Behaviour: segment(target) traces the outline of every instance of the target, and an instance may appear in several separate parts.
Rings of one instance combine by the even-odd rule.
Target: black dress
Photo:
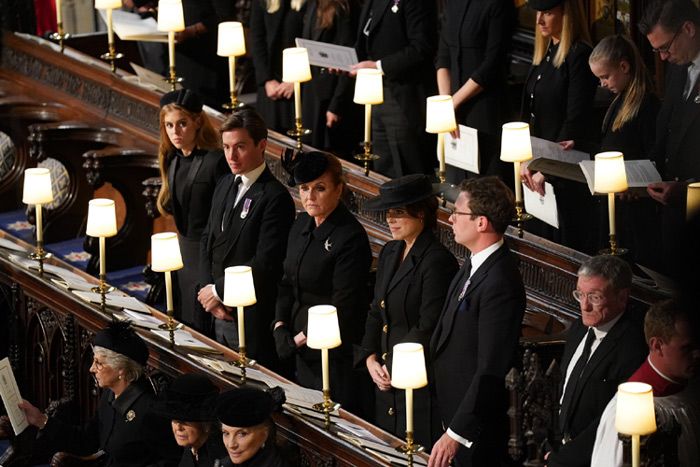
[[[226,449],[223,443],[220,431],[213,431],[210,435],[204,445],[198,450],[196,460],[190,448],[185,448],[178,467],[214,467],[219,461],[219,459],[226,455]]]
[[[284,274],[279,289],[275,321],[285,321],[293,337],[302,331],[307,334],[308,309],[312,306],[324,304],[336,306],[342,343],[340,347],[330,350],[330,373],[332,398],[358,414],[358,385],[355,381],[363,375],[352,375],[352,345],[359,343],[362,326],[365,321],[368,299],[368,277],[371,261],[371,253],[366,232],[354,215],[341,203],[317,228],[314,219],[306,213],[301,213],[293,225],[289,235],[287,255],[284,262]],[[321,351],[304,346],[296,352],[296,378],[300,385],[322,390]]]
[[[154,395],[148,390],[146,382],[133,382],[116,400],[113,392],[108,389],[103,391],[95,418],[83,425],[69,425],[52,416],[40,432],[41,440],[48,443],[53,451],[64,451],[79,455],[90,455],[102,449],[105,453],[107,466],[133,467],[157,465],[166,466],[177,466],[181,453],[180,448],[175,443],[170,425],[166,420],[153,413]]]
[[[403,261],[405,241],[390,241],[383,247],[378,260],[374,296],[367,319],[361,346],[356,353],[357,366],[364,367],[366,358],[375,353],[380,362],[386,364],[391,374],[392,352],[394,344],[405,342],[421,343],[425,348],[426,366],[430,366],[428,355],[430,338],[439,318],[449,285],[458,269],[456,258],[430,232],[424,231],[419,236]],[[388,391],[380,391],[375,386],[375,422],[382,428],[402,438],[405,434],[405,391],[392,388]],[[414,436],[416,441],[429,449],[431,445],[431,431],[439,427],[439,416],[431,404],[429,388],[414,390]]]
[[[592,49],[588,44],[581,42],[574,42],[561,66],[557,68],[552,64],[559,46],[551,43],[546,55],[539,65],[531,67],[525,86],[522,104],[522,120],[530,122],[530,135],[556,142],[572,140],[578,143],[594,141],[597,130],[591,123],[594,96],[598,81],[589,69],[588,60]],[[583,252],[592,253],[601,246],[595,244],[595,235],[590,235],[590,219],[594,218],[594,203],[586,186],[579,183],[548,177],[548,181],[553,185],[556,194],[560,228],[557,230],[535,219],[526,225],[527,230]]]
[[[170,206],[179,234],[179,243],[184,267],[176,272],[176,303],[175,310],[177,318],[200,332],[207,332],[210,326],[210,315],[203,312],[197,298],[200,258],[200,240],[208,219],[208,214],[211,208],[213,192],[217,182],[224,175],[230,172],[223,154],[220,150],[210,151],[196,149],[187,157],[177,150],[170,159],[168,174],[171,196]]]
[[[283,457],[275,446],[268,443],[261,449],[250,459],[242,463],[237,464],[233,464],[229,456],[220,460],[218,465],[222,467],[291,467],[291,464]]]

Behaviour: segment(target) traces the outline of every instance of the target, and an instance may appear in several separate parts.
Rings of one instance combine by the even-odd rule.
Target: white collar
[[[664,379],[674,384],[681,384],[677,381],[676,381],[662,373],[658,368],[654,366],[650,357],[648,355],[647,360],[651,368],[660,376]]]
[[[612,328],[621,318],[625,312],[624,312],[619,315],[610,321],[596,327],[592,327],[596,338],[596,340],[602,340]]]
[[[240,174],[242,185],[247,188],[251,186],[260,176],[263,172],[266,166],[264,162],[254,169],[244,174]]]
[[[472,277],[477,269],[495,252],[505,243],[502,237],[501,239],[482,250],[477,253],[473,254],[470,259],[471,263],[471,268],[470,277]]]

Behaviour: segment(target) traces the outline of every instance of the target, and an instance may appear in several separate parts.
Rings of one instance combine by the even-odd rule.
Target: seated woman
[[[275,426],[271,417],[274,412],[280,411],[285,399],[284,391],[278,387],[265,391],[251,387],[245,386],[221,394],[217,404],[216,415],[221,424],[221,430],[223,442],[228,453],[228,457],[221,460],[221,467],[245,464],[246,467],[287,467],[292,466],[282,456],[275,445]]]
[[[352,357],[353,344],[359,343],[362,324],[365,320],[368,300],[368,276],[371,260],[371,253],[367,235],[362,225],[341,201],[345,185],[342,175],[342,165],[336,157],[322,152],[301,153],[294,159],[284,158],[285,169],[293,176],[292,182],[298,186],[302,204],[306,212],[299,214],[290,231],[287,254],[283,264],[284,274],[279,287],[274,334],[278,354],[281,359],[288,359],[296,354],[296,380],[305,387],[322,389],[321,351],[306,347],[306,332],[309,307],[317,305],[331,305],[336,306],[342,343],[340,347],[330,350],[330,373],[332,397],[354,413],[362,408],[358,399],[360,381],[353,380]]]
[[[428,176],[415,174],[406,176],[384,183],[380,188],[380,195],[364,204],[367,210],[384,211],[393,239],[384,246],[379,256],[373,301],[367,318],[364,337],[356,355],[357,364],[366,366],[376,386],[375,420],[377,425],[401,438],[405,437],[405,395],[403,390],[391,388],[391,366],[393,346],[398,343],[413,342],[422,344],[426,355],[426,364],[429,365],[428,353],[430,338],[439,317],[449,285],[458,269],[457,261],[432,233],[436,227],[438,202],[432,191],[432,186]],[[429,388],[414,390],[414,436],[417,442],[429,448],[431,437],[431,427],[440,420],[438,414],[432,415]]]
[[[176,466],[180,455],[167,426],[153,411],[155,398],[149,388],[148,382],[142,379],[143,370],[148,358],[148,350],[145,343],[131,328],[129,323],[113,322],[105,329],[98,332],[94,339],[94,359],[90,370],[102,391],[96,415],[92,420],[81,426],[70,425],[57,418],[50,417],[25,400],[19,404],[29,423],[39,429],[40,438],[49,444],[48,448],[54,451],[65,451],[78,455],[89,455],[103,450],[107,466],[148,466],[154,464]]]
[[[161,176],[161,187],[157,203],[158,208],[162,215],[172,214],[179,233],[179,241],[184,267],[176,272],[176,302],[177,318],[199,331],[207,332],[210,324],[208,320],[209,314],[202,311],[197,300],[197,282],[199,278],[199,242],[207,222],[215,186],[219,178],[229,172],[221,147],[221,138],[204,112],[201,100],[194,92],[182,89],[164,94],[160,101],[160,143],[158,157]]]
[[[220,436],[214,411],[219,390],[205,375],[191,373],[179,376],[166,391],[160,403],[158,412],[163,416],[171,420],[171,426],[176,443],[185,449],[178,467],[213,467],[218,459],[224,456],[226,452]]]

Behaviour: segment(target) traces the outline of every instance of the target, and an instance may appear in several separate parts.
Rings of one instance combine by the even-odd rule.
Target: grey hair
[[[616,290],[629,289],[632,284],[632,272],[630,266],[623,260],[618,257],[610,255],[599,255],[591,258],[584,262],[580,267],[577,273],[579,277],[582,276],[590,277],[594,276],[604,278],[612,289]]]
[[[139,379],[143,375],[144,367],[132,359],[124,355],[100,346],[93,346],[93,353],[95,356],[99,355],[105,359],[105,364],[110,366],[117,370],[122,370],[124,379],[129,383],[131,383]]]

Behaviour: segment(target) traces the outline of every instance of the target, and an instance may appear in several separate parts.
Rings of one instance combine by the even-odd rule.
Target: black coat
[[[515,255],[504,245],[486,259],[473,274],[463,299],[458,299],[466,279],[466,264],[461,268],[450,285],[444,307],[430,342],[431,358],[434,370],[434,390],[444,426],[475,444],[469,449],[460,445],[457,455],[460,464],[477,466],[500,465],[499,454],[505,452],[507,432],[505,377],[514,362],[525,308],[525,291]]]
[[[252,267],[257,303],[245,309],[246,331],[250,337],[247,341],[247,349],[250,356],[265,365],[276,360],[269,325],[273,318],[277,291],[277,284],[282,274],[282,260],[287,247],[288,233],[294,218],[294,204],[288,191],[266,167],[259,178],[253,183],[234,209],[224,233],[220,229],[227,199],[235,177],[231,174],[220,180],[215,190],[209,219],[201,240],[201,272],[200,285],[214,283],[219,297],[223,298],[224,284],[224,269],[229,266],[244,265]],[[249,212],[243,217],[243,209],[250,199]]]
[[[457,260],[435,237],[431,232],[423,231],[403,261],[404,241],[391,241],[386,244],[379,255],[374,295],[366,322],[364,336],[357,357],[357,365],[363,367],[368,356],[376,354],[391,371],[393,345],[404,342],[413,342],[423,344],[426,356],[426,366],[430,366],[428,355],[430,338],[439,317],[449,284],[458,268]],[[405,433],[405,391],[393,389],[389,391],[375,391],[376,401],[376,423],[384,429],[402,438]],[[414,391],[414,436],[417,442],[425,446],[430,446],[431,428],[439,418],[432,410],[428,387]]]
[[[419,0],[402,0],[396,13],[391,12],[393,0],[367,0],[364,4],[360,15],[356,48],[359,61],[368,60],[381,60],[385,88],[389,87],[412,126],[425,127],[425,98],[435,92],[435,78],[432,63],[437,44],[436,29],[437,22],[434,2]],[[369,35],[363,33],[370,16]]]
[[[268,443],[265,447],[264,447],[249,460],[238,464],[233,464],[229,456],[221,459],[219,465],[222,467],[291,467],[291,465],[280,453],[276,447]]]
[[[599,420],[603,411],[616,392],[619,384],[627,380],[643,361],[648,352],[641,326],[641,315],[628,309],[610,330],[591,356],[579,381],[576,392],[573,397],[567,423],[572,440],[548,457],[548,466],[556,467],[565,466],[589,466]],[[565,380],[566,372],[575,351],[589,329],[577,320],[567,334],[565,347],[560,368],[562,372],[562,386]]]
[[[280,9],[273,13],[268,13],[265,8],[265,0],[252,0],[251,10],[250,49],[255,70],[255,80],[258,90],[257,95],[256,108],[270,128],[280,131],[292,128],[294,124],[294,99],[280,99],[273,101],[267,97],[264,87],[265,83],[270,80],[282,81],[282,52],[284,48],[295,47],[295,38],[301,36],[304,8],[298,12],[291,9],[289,0],[280,0]]]
[[[203,446],[197,451],[197,461],[194,457],[190,448],[184,448],[181,459],[178,467],[213,467],[220,461],[218,460],[227,454],[225,446],[223,445],[221,433],[217,426],[216,430],[212,431],[209,437]]]
[[[51,417],[44,428],[40,432],[42,439],[46,440],[57,450],[64,451],[79,455],[89,455],[101,450],[105,451],[107,466],[135,467],[140,466],[175,466],[178,462],[181,450],[175,443],[170,425],[165,419],[154,414],[153,410],[155,399],[144,382],[135,382],[128,386],[126,390],[116,400],[111,390],[104,390],[100,399],[96,416],[84,425],[70,425]]]

